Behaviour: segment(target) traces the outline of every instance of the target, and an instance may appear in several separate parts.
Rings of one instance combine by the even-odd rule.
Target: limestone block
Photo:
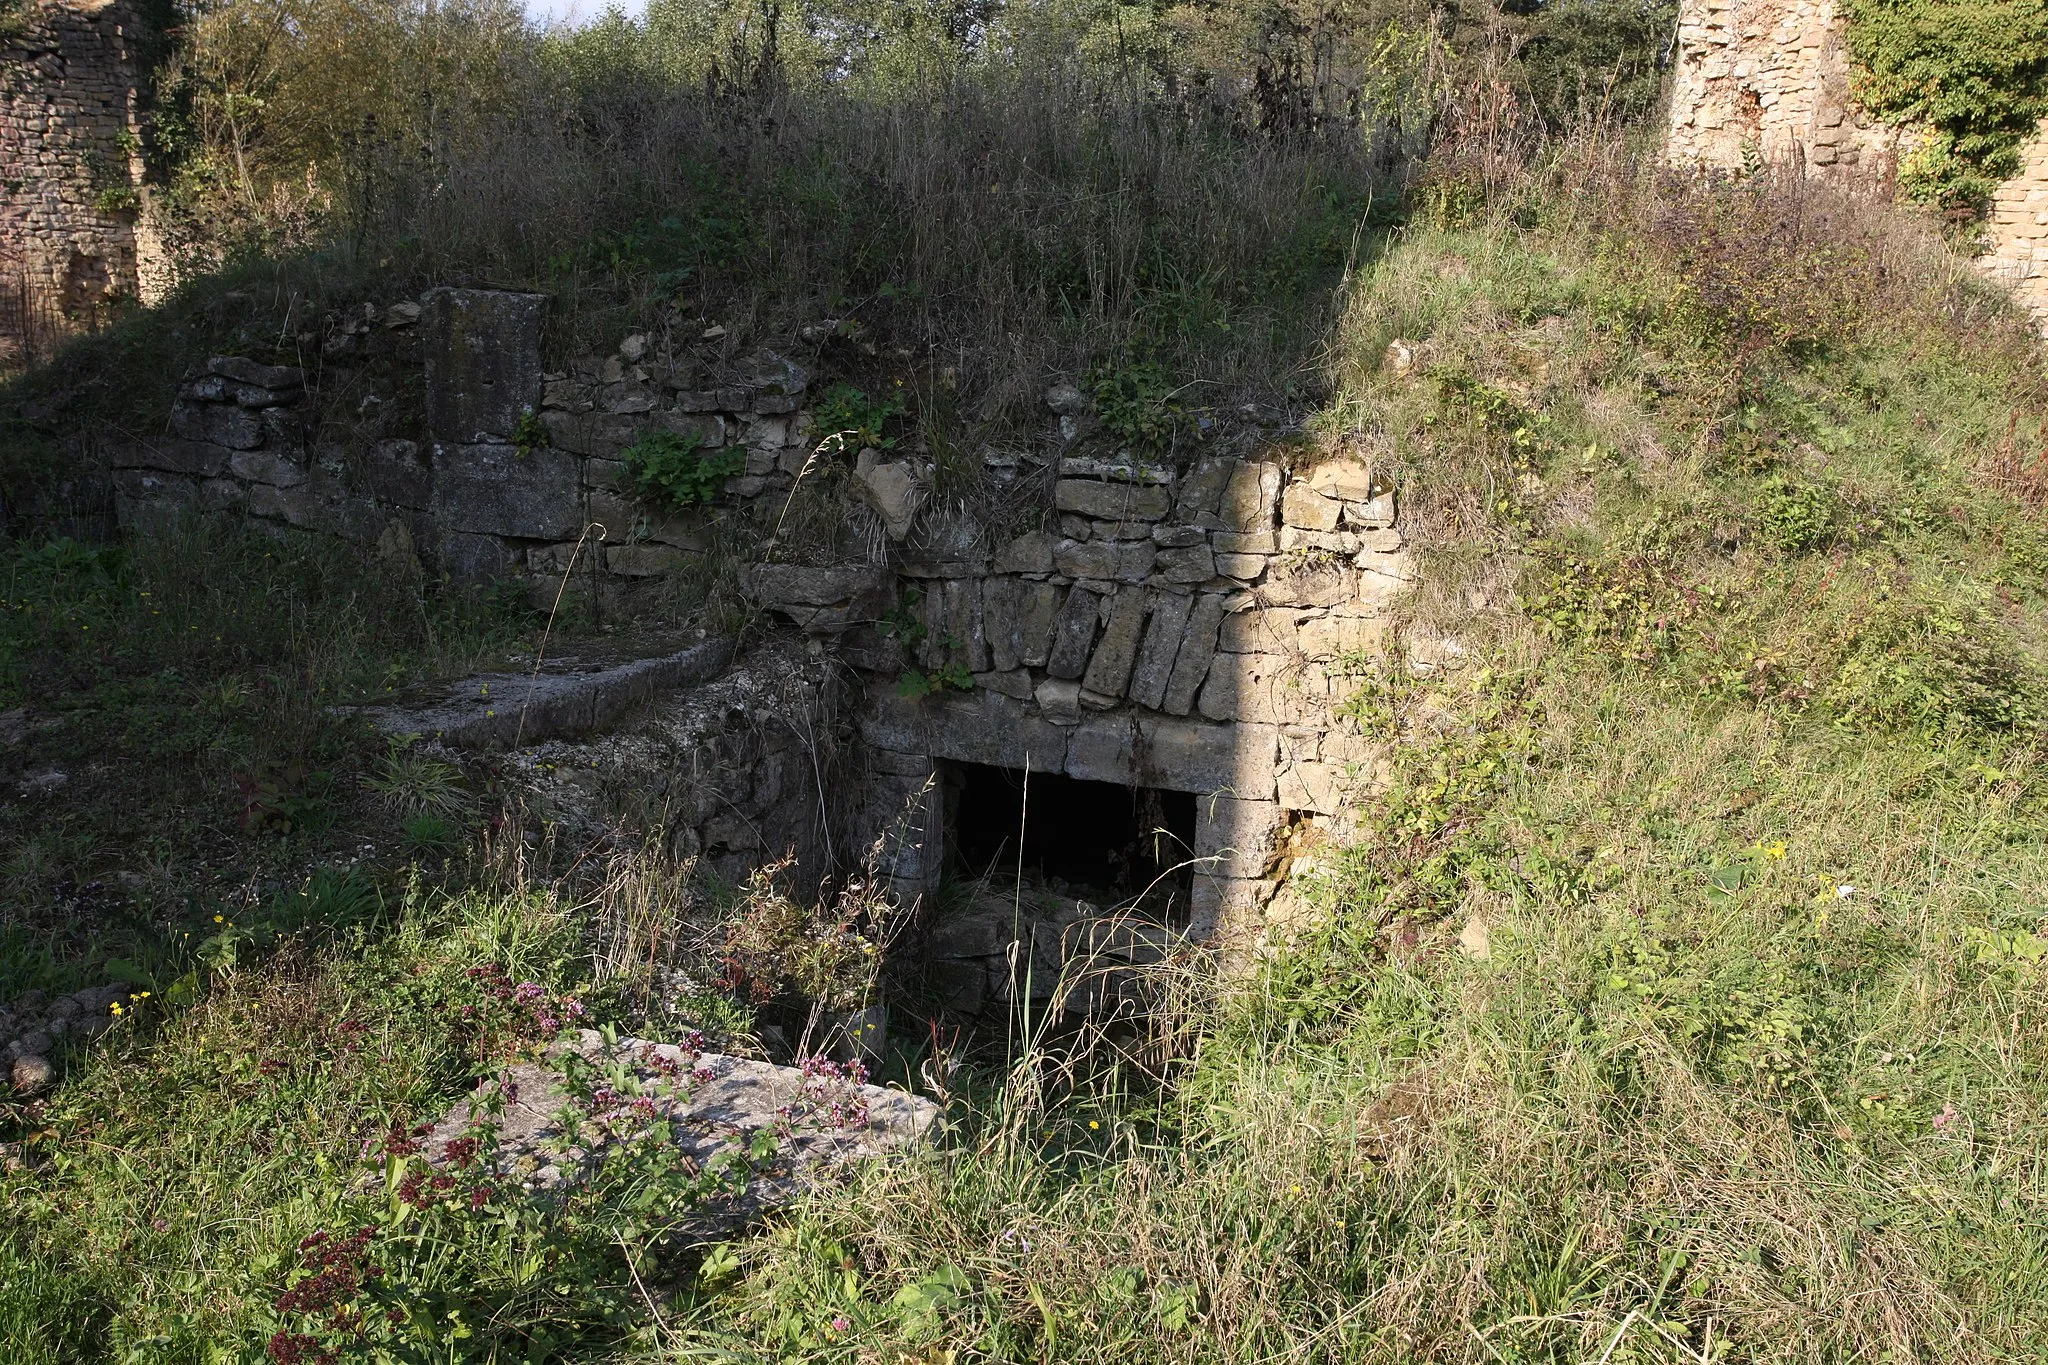
[[[1285,526],[1314,531],[1336,531],[1344,506],[1338,501],[1318,493],[1304,483],[1296,481],[1287,486],[1283,499],[1281,515]]]
[[[1223,618],[1219,646],[1222,650],[1235,653],[1261,652],[1284,655],[1294,653],[1298,649],[1297,624],[1303,614],[1298,608],[1255,608],[1229,613]]]
[[[1327,498],[1342,502],[1364,502],[1374,497],[1374,474],[1370,465],[1361,460],[1347,457],[1319,464],[1307,473],[1306,482],[1308,488]]]
[[[1351,600],[1356,595],[1357,573],[1348,563],[1326,559],[1315,555],[1281,557],[1273,561],[1260,595],[1268,604],[1310,607],[1334,605]]]
[[[983,631],[987,646],[990,670],[1007,672],[1018,668],[1022,650],[1019,618],[1016,607],[1017,579],[995,576],[981,581],[981,606]]]
[[[1031,673],[1026,669],[1013,668],[1008,670],[981,672],[973,675],[976,686],[990,691],[1021,700],[1030,701],[1035,698]]]
[[[1122,697],[1128,685],[1150,603],[1150,594],[1144,589],[1135,588],[1122,591],[1112,601],[1110,618],[1091,656],[1082,681],[1083,690],[1111,700]]]
[[[1192,609],[1187,629],[1176,655],[1161,708],[1172,715],[1185,716],[1191,711],[1210,669],[1224,612],[1225,596],[1219,593],[1206,593],[1199,598]]]
[[[610,544],[603,547],[604,567],[609,573],[625,577],[643,578],[667,574],[684,567],[691,557],[678,546],[652,543]]]
[[[1275,835],[1284,821],[1285,808],[1278,801],[1246,798],[1221,791],[1198,800],[1194,852],[1207,876],[1233,880],[1265,878],[1275,862]]]
[[[1209,795],[1221,791],[1250,800],[1269,800],[1274,793],[1277,732],[1273,726],[1260,724],[1209,724],[1194,720],[1144,718],[1139,721],[1138,772],[1140,785]]]
[[[1346,556],[1355,555],[1363,547],[1360,537],[1353,532],[1308,530],[1289,525],[1282,527],[1279,538],[1281,553],[1288,553],[1301,550],[1320,550]]]
[[[1155,599],[1128,691],[1131,700],[1140,706],[1156,710],[1163,706],[1172,671],[1195,602],[1192,594],[1161,593]]]
[[[819,568],[782,564],[749,564],[741,570],[740,585],[747,598],[759,605],[774,607],[801,605],[824,607],[877,598],[886,593],[889,582],[887,570],[876,566],[836,566]]]
[[[303,387],[303,371],[296,367],[267,365],[246,357],[236,356],[214,356],[207,361],[207,373],[244,385],[279,391],[297,390]]]
[[[943,582],[950,655],[971,672],[982,672],[988,669],[988,651],[983,630],[981,591],[981,580],[977,578],[958,578]]]
[[[432,563],[438,571],[459,582],[480,582],[504,577],[516,571],[520,564],[517,552],[496,536],[443,530],[430,547]]]
[[[1193,585],[1207,582],[1215,573],[1215,558],[1205,544],[1185,548],[1160,550],[1155,565],[1155,571],[1169,583]]]
[[[1019,665],[1035,668],[1046,666],[1052,641],[1053,624],[1060,600],[1058,588],[1050,583],[1038,582],[1021,582],[1016,585],[1017,611],[1019,623]]]
[[[1282,474],[1278,464],[1240,464],[1231,471],[1223,496],[1221,509],[1222,529],[1242,533],[1271,529],[1280,494]]]
[[[1078,679],[1086,668],[1094,637],[1101,597],[1085,588],[1077,585],[1071,589],[1053,624],[1053,642],[1046,668],[1054,678]]]
[[[1345,527],[1358,530],[1377,530],[1393,526],[1397,519],[1395,495],[1391,490],[1368,500],[1345,503],[1342,520]]]
[[[1280,770],[1277,780],[1278,799],[1281,806],[1291,810],[1305,810],[1327,815],[1341,814],[1351,803],[1351,793],[1358,780],[1347,765],[1328,763],[1297,763]]]
[[[1216,571],[1220,575],[1248,583],[1255,581],[1264,573],[1268,563],[1267,556],[1251,554],[1230,554],[1218,553],[1214,560]]]
[[[1265,906],[1274,896],[1278,884],[1270,881],[1216,877],[1197,873],[1193,884],[1189,933],[1192,938],[1242,948],[1259,935]]]
[[[1181,525],[1158,525],[1151,528],[1150,537],[1164,549],[1180,549],[1207,544],[1208,533],[1200,527]]]
[[[1181,482],[1175,508],[1176,519],[1191,525],[1212,528],[1221,525],[1219,511],[1226,486],[1237,463],[1223,457],[1209,457],[1197,461],[1193,468]]]
[[[198,487],[198,506],[202,512],[215,513],[240,507],[246,505],[248,494],[244,485],[232,479],[223,478],[203,480]]]
[[[1389,600],[1414,585],[1419,579],[1410,553],[1404,550],[1389,554],[1380,554],[1369,551],[1362,552],[1354,561],[1358,569],[1357,596],[1360,601],[1377,603]]]
[[[423,298],[421,348],[425,366],[427,423],[436,435],[459,446],[513,437],[524,414],[538,406],[541,393],[540,331],[547,300],[544,295],[441,287]]]
[[[171,409],[169,424],[173,434],[188,441],[207,443],[235,450],[254,450],[263,444],[265,430],[261,415],[235,406],[219,404],[178,403]]]
[[[1068,776],[1081,780],[1131,785],[1136,781],[1134,755],[1135,728],[1130,716],[1117,714],[1087,716],[1072,732],[1066,749],[1065,770]]]
[[[235,477],[249,482],[262,483],[282,488],[294,487],[306,482],[309,476],[302,465],[275,452],[263,451],[236,451],[230,459],[229,466]]]
[[[228,472],[233,453],[225,447],[203,442],[180,440],[163,440],[152,443],[122,441],[112,445],[109,451],[109,466],[115,469],[149,469],[198,477],[218,477]]]
[[[1251,532],[1216,532],[1212,538],[1212,547],[1218,555],[1270,555],[1279,549],[1276,535],[1271,529]]]
[[[636,441],[648,424],[646,419],[637,415],[602,413],[575,414],[548,409],[540,417],[553,448],[581,455],[610,459],[617,456]]]
[[[1157,521],[1167,514],[1172,504],[1169,490],[1156,485],[1102,482],[1093,480],[1062,478],[1055,487],[1055,504],[1058,510],[1110,521]]]
[[[1035,700],[1046,719],[1060,725],[1078,724],[1080,717],[1080,685],[1074,681],[1049,678],[1036,685]]]
[[[1140,582],[1149,574],[1159,552],[1157,546],[1149,541],[1079,541],[1065,540],[1055,547],[1055,561],[1058,571],[1074,578],[1109,581]]]
[[[1072,478],[1169,486],[1173,483],[1174,473],[1171,465],[1164,462],[1150,461],[1127,454],[1107,458],[1087,457],[1069,457],[1062,460],[1060,471],[1062,478]]]
[[[1309,658],[1324,659],[1377,652],[1384,635],[1386,621],[1378,616],[1332,612],[1326,615],[1302,620],[1297,631],[1297,644],[1301,653]]]
[[[1155,523],[1140,521],[1108,521],[1088,519],[1088,535],[1075,538],[1092,541],[1122,541],[1151,540],[1158,543],[1155,533],[1159,528]]]
[[[430,466],[420,461],[417,443],[407,440],[389,440],[376,443],[358,457],[354,465],[359,488],[377,501],[413,510],[426,509],[432,501],[432,476]]]
[[[1217,653],[1199,697],[1199,711],[1210,720],[1273,723],[1320,720],[1325,709],[1326,688],[1310,689],[1302,671],[1289,661],[1274,655]]]
[[[928,698],[924,704],[924,750],[936,757],[957,761],[1044,772],[1060,770],[1068,755],[1068,733],[1019,699],[997,692],[978,689],[972,692]]]
[[[886,534],[894,541],[904,541],[914,527],[917,514],[928,498],[929,490],[921,469],[910,461],[883,462],[875,450],[865,447],[857,456],[855,478],[864,498],[882,520]]]
[[[431,510],[443,531],[477,533],[541,540],[574,538],[583,529],[579,462],[567,452],[544,448],[522,452],[517,446],[498,444],[438,444],[433,448]]]
[[[1009,574],[1050,573],[1054,567],[1054,538],[1046,532],[1038,531],[1020,536],[1008,543],[998,554],[992,567],[995,572]]]

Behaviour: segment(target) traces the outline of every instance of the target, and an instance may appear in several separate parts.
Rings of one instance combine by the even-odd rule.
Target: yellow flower
[[[216,914],[213,918],[213,922],[218,923],[223,923],[223,915]]]
[[[1088,1125],[1091,1130],[1099,1129],[1100,1125],[1099,1122],[1091,1120]]]

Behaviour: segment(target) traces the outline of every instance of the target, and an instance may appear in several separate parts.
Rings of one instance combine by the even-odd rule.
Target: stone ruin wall
[[[1342,711],[1395,621],[1395,602],[1415,578],[1394,491],[1369,461],[1343,452],[1259,446],[1179,464],[1062,454],[1057,444],[989,471],[1008,497],[1053,501],[1046,525],[1023,535],[992,535],[965,512],[927,505],[932,471],[917,456],[869,451],[833,476],[873,513],[873,550],[838,563],[746,563],[740,585],[806,657],[827,660],[854,683],[834,730],[849,740],[830,777],[839,861],[874,846],[901,900],[932,892],[946,863],[942,809],[950,763],[980,764],[1195,795],[1195,870],[1187,928],[1208,941],[1247,942],[1301,912],[1286,875],[1374,787],[1382,752]],[[378,439],[341,443],[322,435],[305,371],[240,357],[218,357],[182,382],[162,435],[118,444],[112,459],[121,524],[141,532],[185,516],[230,517],[275,535],[324,534],[464,580],[524,578],[540,605],[551,601],[587,527],[576,580],[625,600],[702,566],[721,518],[783,506],[817,452],[802,366],[762,352],[709,371],[650,353],[645,337],[544,375],[539,347],[542,296],[438,289],[416,303],[367,310],[336,350],[372,345],[413,357],[423,379],[416,429],[389,422]],[[798,750],[777,738],[777,782],[745,735],[710,743],[692,732],[655,748],[767,786],[736,797],[753,829],[707,827],[691,835],[728,876],[777,856],[778,829],[806,798]],[[689,434],[704,448],[744,450],[744,464],[712,506],[659,513],[631,492],[622,453],[651,430]],[[969,1014],[1002,996],[1012,923],[959,924],[933,938],[947,997]],[[346,354],[331,357],[323,379],[399,412],[405,397],[348,377]],[[898,685],[911,672],[971,677],[972,685],[913,698]],[[649,749],[636,766],[670,762]]]
[[[89,319],[105,304],[140,292],[137,214],[143,172],[138,101],[142,33],[137,15],[115,0],[30,0],[20,29],[0,35],[0,365],[54,333]]]
[[[1668,117],[1666,152],[1672,162],[1735,170],[1751,161],[1795,163],[1817,173],[1872,187],[1885,186],[1914,144],[1914,131],[1886,126],[1855,105],[1845,21],[1834,0],[1682,0],[1679,27],[1679,48]],[[2024,170],[1997,190],[1986,226],[1988,247],[1978,263],[1986,274],[2011,288],[2020,302],[2048,327],[2048,122],[2023,152]]]

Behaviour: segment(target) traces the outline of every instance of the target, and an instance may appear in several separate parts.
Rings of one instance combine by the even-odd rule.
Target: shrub
[[[1894,603],[1883,606],[1855,632],[1838,673],[1822,697],[1843,729],[1915,730],[1934,735],[1984,735],[2033,728],[2042,722],[2040,684],[2011,638],[1994,623],[1973,612],[1946,607],[1904,606]]]

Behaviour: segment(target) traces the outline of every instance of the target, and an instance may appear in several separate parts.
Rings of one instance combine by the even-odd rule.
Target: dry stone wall
[[[0,35],[0,364],[34,339],[39,329],[87,318],[104,304],[139,291],[137,221],[143,172],[137,97],[142,29],[135,13],[122,4],[82,0],[30,2],[20,28]]]
[[[1666,134],[1666,154],[1674,163],[1737,170],[1753,163],[1787,163],[1872,188],[1885,186],[1917,142],[1916,130],[1887,126],[1861,109],[1853,98],[1845,17],[1834,0],[1681,0],[1678,54]],[[2024,170],[1997,191],[1987,226],[1987,249],[1979,263],[1987,274],[2012,288],[2020,302],[2048,327],[2048,123],[2024,153]]]

